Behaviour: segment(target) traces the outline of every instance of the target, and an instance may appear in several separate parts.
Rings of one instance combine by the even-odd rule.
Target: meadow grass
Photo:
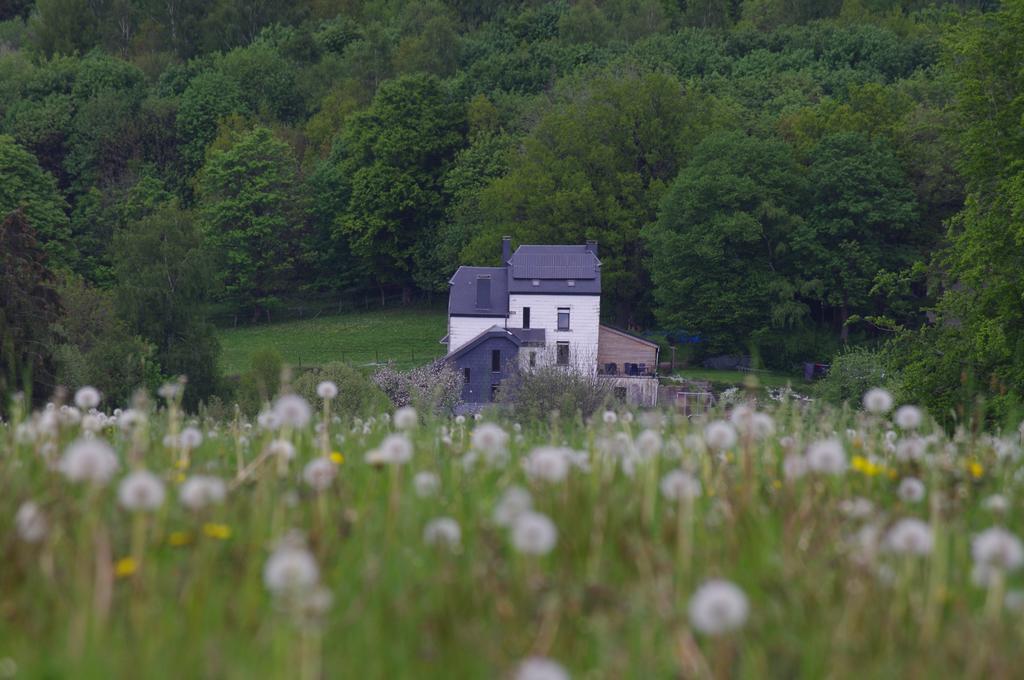
[[[403,432],[387,414],[364,421],[335,416],[290,426],[284,405],[254,423],[209,421],[183,415],[172,406],[84,418],[69,407],[14,417],[0,428],[0,533],[5,558],[0,568],[0,663],[26,677],[221,677],[508,678],[527,656],[552,658],[576,678],[1013,677],[1024,662],[1020,577],[1015,564],[979,586],[972,578],[971,536],[993,526],[1019,527],[1020,433],[999,438],[964,429],[951,439],[930,423],[900,431],[887,418],[801,402],[764,405],[754,427],[743,408],[732,411],[734,424],[689,420],[673,413],[621,413],[587,423],[554,414],[548,422],[517,423],[510,416],[494,416],[508,444],[486,445],[478,423],[421,415]],[[318,582],[333,595],[329,606],[271,592],[265,568],[292,530],[319,567]],[[557,541],[548,554],[523,554],[494,510],[513,485],[528,490],[534,508],[557,526]],[[689,610],[697,587],[715,577],[735,583],[749,600],[749,612],[730,633],[712,636]],[[114,447],[119,471],[106,483],[72,482],[69,444],[88,436]],[[154,512],[129,512],[118,501],[118,485],[128,471],[145,468],[159,475],[168,495]],[[228,483],[224,501],[191,510],[178,501],[185,482],[200,473]],[[893,549],[892,527],[902,518],[919,518],[933,540],[918,556]],[[462,530],[456,547],[426,544],[423,530],[438,517],[452,518]],[[673,500],[661,486],[671,471],[681,471],[703,489],[692,501]],[[26,502],[34,502],[46,525],[41,540],[29,542],[15,516]],[[304,480],[304,466],[326,455],[337,476],[319,493]],[[924,481],[925,497],[917,502],[900,496],[899,483],[910,476]],[[396,441],[412,445],[406,462],[380,462]],[[182,449],[182,427],[197,426],[203,441],[193,450]],[[420,494],[417,473],[437,475],[437,493]]]
[[[422,365],[444,353],[444,346],[438,342],[446,332],[447,319],[444,309],[420,308],[400,308],[322,317],[305,320],[220,329],[218,335],[221,345],[221,369],[228,374],[237,374],[249,369],[252,355],[263,350],[273,350],[279,353],[285,362],[297,367],[318,365],[341,360],[358,366],[391,360],[400,368]]]

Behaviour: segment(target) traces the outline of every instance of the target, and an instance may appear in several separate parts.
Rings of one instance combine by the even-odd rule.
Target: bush
[[[273,350],[262,350],[251,355],[249,370],[242,375],[239,382],[237,394],[237,400],[242,411],[248,414],[255,414],[262,408],[263,404],[273,398],[279,392],[283,365],[283,360],[280,354]]]
[[[814,386],[813,392],[816,397],[837,404],[848,402],[858,404],[866,391],[874,387],[884,387],[896,392],[897,382],[895,374],[889,370],[887,356],[882,352],[863,347],[848,348],[834,357],[828,375]]]
[[[347,416],[363,416],[379,414],[390,410],[391,404],[387,396],[369,377],[347,363],[334,362],[305,372],[292,385],[294,392],[318,407],[322,408],[322,401],[317,394],[316,389],[319,383],[326,380],[334,382],[338,388],[338,394],[331,404],[336,413]]]
[[[384,366],[373,375],[373,382],[383,391],[395,408],[410,405],[414,406],[423,413],[451,413],[460,400],[463,383],[462,376],[445,361],[436,362],[404,372],[395,371],[392,365]]]
[[[569,370],[555,366],[546,366],[527,371],[517,370],[501,384],[497,399],[499,403],[510,405],[519,418],[545,420],[556,410],[567,416],[576,414],[585,419],[614,400],[610,381],[588,372]]]

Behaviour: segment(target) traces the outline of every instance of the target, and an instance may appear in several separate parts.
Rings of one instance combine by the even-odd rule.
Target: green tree
[[[220,385],[217,363],[219,344],[213,329],[205,319],[206,310],[215,286],[215,276],[210,253],[191,214],[171,202],[159,206],[117,233],[114,240],[117,309],[132,331],[156,346],[155,358],[167,376],[186,375],[189,383],[185,402],[191,407],[215,393]]]
[[[259,127],[239,134],[223,148],[213,149],[197,180],[197,192],[204,236],[212,252],[217,253],[226,295],[243,309],[250,310],[255,318],[267,311],[275,296],[287,290],[302,251],[298,248],[304,231],[302,227],[302,206],[296,174],[297,163],[288,144],[276,138],[268,128]]]
[[[207,148],[216,138],[221,120],[233,114],[246,112],[242,93],[235,81],[219,71],[205,71],[194,77],[182,94],[176,120],[178,134],[182,141],[180,152],[188,175],[194,174],[203,164]]]
[[[68,240],[69,236],[68,218],[65,212],[67,205],[60,193],[53,177],[41,169],[36,159],[9,136],[0,135],[0,214],[7,215],[20,208],[24,210],[25,219],[31,224],[34,233],[56,267],[67,267],[74,261]]]
[[[46,251],[37,240],[24,210],[19,209],[8,214],[0,224],[0,412],[5,412],[9,395],[15,391],[30,391],[34,402],[39,403],[51,395],[56,385],[56,368],[53,356],[53,347],[58,340],[54,325],[62,313],[55,277],[48,267]]]
[[[752,337],[804,322],[807,307],[797,301],[788,240],[801,223],[800,210],[806,191],[805,175],[788,146],[779,141],[759,139],[736,131],[712,134],[700,144],[663,199],[656,222],[644,231],[649,250],[657,318],[663,326],[701,335],[709,352],[745,350]]]
[[[809,172],[813,180],[809,197],[811,208],[806,219],[797,225],[790,238],[802,283],[800,292],[822,307],[822,314],[832,318],[844,342],[848,335],[847,320],[852,313],[869,314],[878,311],[871,304],[871,291],[876,275],[883,271],[895,271],[908,267],[920,256],[921,235],[916,233],[917,209],[915,198],[903,171],[894,155],[880,143],[857,133],[840,133],[825,137],[811,153]]]
[[[581,243],[588,239],[599,240],[605,308],[609,316],[624,324],[644,322],[650,308],[644,246],[639,234],[644,225],[655,220],[659,200],[677,172],[681,160],[703,134],[730,119],[729,113],[704,95],[686,91],[674,77],[665,74],[608,71],[569,89],[522,141],[522,152],[514,157],[509,173],[489,184],[480,194],[481,223],[489,226],[473,239],[463,254],[465,260],[493,261],[495,244],[502,233],[511,234],[523,243]]]
[[[465,111],[436,77],[429,75],[400,76],[382,85],[369,109],[354,116],[349,120],[332,154],[320,168],[320,185],[324,191],[336,194],[341,209],[334,222],[336,231],[350,240],[353,250],[367,262],[379,284],[401,286],[405,300],[410,299],[418,269],[430,270],[434,249],[434,238],[450,201],[443,184],[444,176],[463,140]]]

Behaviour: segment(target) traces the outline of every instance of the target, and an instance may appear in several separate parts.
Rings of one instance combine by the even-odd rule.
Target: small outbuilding
[[[623,376],[655,376],[658,364],[659,346],[653,342],[625,331],[602,324],[599,329],[598,353],[597,358],[599,374]]]

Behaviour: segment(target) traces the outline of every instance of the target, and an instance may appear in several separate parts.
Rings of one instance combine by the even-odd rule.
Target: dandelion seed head
[[[638,435],[636,442],[636,450],[645,458],[650,458],[659,454],[663,445],[663,441],[661,436],[657,431],[650,429],[646,429]]]
[[[431,497],[439,491],[441,482],[439,477],[435,473],[427,471],[421,471],[414,476],[413,483],[415,492],[418,497],[423,498]]]
[[[303,478],[306,484],[319,493],[328,489],[331,485],[337,473],[337,467],[328,456],[321,456],[310,461],[306,464],[303,470]]]
[[[278,423],[282,425],[297,428],[303,428],[308,424],[311,418],[311,407],[302,397],[294,394],[287,394],[279,397],[275,403],[273,411]]]
[[[28,543],[37,543],[43,540],[48,532],[48,522],[39,505],[33,501],[26,501],[19,506],[15,516],[15,526],[20,539]]]
[[[265,586],[276,595],[285,595],[310,590],[318,584],[319,576],[319,568],[313,556],[306,548],[293,545],[285,545],[278,548],[273,552],[264,566],[263,575]]]
[[[197,448],[203,442],[203,436],[198,428],[190,426],[185,428],[179,435],[179,444],[182,448],[191,450]]]
[[[1019,538],[1007,530],[1000,527],[992,527],[976,535],[972,541],[972,557],[976,565],[983,565],[984,567],[1006,571],[1014,571],[1024,565],[1024,547]]]
[[[471,444],[472,448],[484,454],[490,458],[499,457],[506,453],[506,449],[509,436],[502,427],[494,423],[487,422],[477,425],[471,432]]]
[[[898,427],[904,430],[915,430],[919,428],[923,421],[923,413],[918,407],[911,405],[900,406],[894,414],[894,421]]]
[[[845,452],[841,443],[835,439],[828,439],[813,443],[808,449],[806,456],[807,465],[809,470],[821,474],[839,475],[845,472],[847,463]]]
[[[291,461],[295,457],[296,453],[295,447],[290,441],[283,439],[275,439],[267,445],[267,453],[273,457]]]
[[[570,680],[570,676],[563,666],[548,658],[534,656],[523,660],[518,666],[512,680]]]
[[[226,496],[226,486],[221,478],[204,475],[196,475],[188,478],[183,482],[179,490],[179,501],[187,508],[194,511],[200,510],[210,505],[222,503]]]
[[[706,635],[715,636],[726,634],[740,629],[746,622],[749,612],[749,605],[746,595],[737,585],[725,580],[711,580],[701,585],[692,597],[688,609],[689,619],[694,629]]]
[[[512,526],[512,544],[516,551],[523,554],[540,556],[548,554],[556,545],[558,532],[554,524],[546,515],[531,511],[527,511],[518,515],[514,520]]]
[[[95,439],[80,439],[69,446],[60,462],[60,470],[71,482],[89,482],[101,485],[107,483],[113,476],[119,465],[117,457],[112,448],[104,440]]]
[[[563,449],[552,447],[541,447],[533,450],[523,461],[523,468],[529,478],[552,483],[562,482],[567,476],[569,469],[569,462]]]
[[[74,398],[75,405],[84,411],[88,411],[95,408],[99,405],[101,398],[99,391],[95,388],[90,386],[83,386],[76,391]]]
[[[604,423],[610,425],[615,424],[618,419],[617,415],[614,411],[606,410],[603,414],[602,418]]]
[[[736,444],[737,438],[737,434],[735,428],[726,421],[716,420],[707,425],[704,431],[704,438],[707,445],[712,451],[722,451],[730,449]]]
[[[317,394],[321,399],[328,400],[334,399],[338,394],[338,387],[333,381],[322,381],[318,383],[316,390]]]
[[[918,556],[925,556],[931,553],[933,546],[933,531],[927,523],[915,518],[905,518],[896,522],[885,535],[884,546],[886,550],[893,553]]]
[[[495,524],[502,526],[511,526],[515,519],[532,508],[532,497],[526,489],[517,486],[513,486],[506,489],[495,508],[493,516]]]
[[[461,538],[461,530],[457,521],[449,517],[439,517],[428,522],[423,531],[423,539],[425,544],[439,546],[454,550],[460,546]]]
[[[983,502],[983,507],[989,511],[998,514],[1003,514],[1009,510],[1009,502],[1006,497],[1000,494],[993,494],[985,499]]]
[[[863,405],[866,411],[875,415],[883,415],[889,412],[893,406],[893,397],[887,390],[880,388],[872,388],[865,393],[863,397]]]
[[[663,476],[660,482],[660,490],[663,497],[670,501],[692,501],[700,497],[702,493],[702,486],[700,481],[691,474],[679,469],[675,469]]]
[[[924,484],[920,479],[910,477],[902,479],[898,489],[898,495],[901,500],[907,503],[918,503],[925,497],[926,489]]]
[[[418,423],[418,414],[415,408],[411,406],[405,406],[396,410],[392,419],[395,427],[400,430],[411,430],[417,427]]]
[[[902,462],[916,461],[923,458],[926,448],[924,440],[919,437],[911,436],[900,440],[896,443],[895,450],[895,455],[898,460]]]
[[[161,479],[151,472],[144,470],[135,470],[122,479],[118,487],[118,500],[122,507],[130,511],[154,511],[163,505],[166,493],[164,484]]]

